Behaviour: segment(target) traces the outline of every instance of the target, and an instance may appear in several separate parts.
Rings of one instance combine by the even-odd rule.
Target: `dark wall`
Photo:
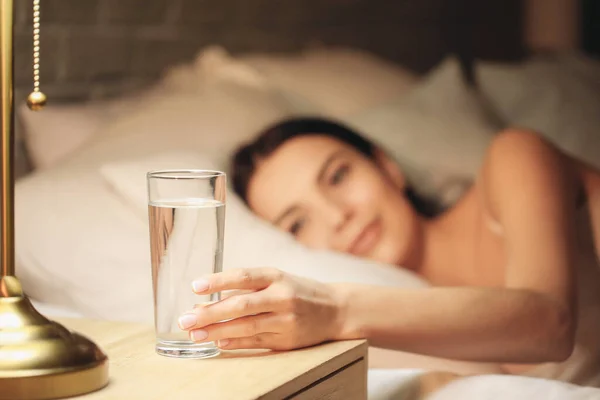
[[[582,10],[581,16],[582,26],[582,46],[585,51],[593,56],[600,57],[600,1],[596,0],[581,0]]]
[[[522,53],[521,14],[521,0],[474,1],[470,0],[42,0],[42,89],[56,99],[74,99],[109,96],[141,86],[155,79],[166,66],[191,59],[201,47],[212,44],[221,44],[234,53],[254,51],[284,52],[297,50],[313,42],[359,47],[368,50],[420,72],[426,71],[450,51],[457,49],[466,53],[499,59],[518,57]],[[16,32],[16,77],[19,97],[30,90],[31,82],[32,0],[15,0],[17,7]]]

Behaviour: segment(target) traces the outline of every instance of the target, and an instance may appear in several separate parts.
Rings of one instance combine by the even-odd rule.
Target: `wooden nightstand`
[[[363,340],[330,343],[311,348],[279,353],[264,351],[240,351],[224,352],[216,358],[201,360],[176,359],[159,356],[154,351],[154,332],[151,326],[125,323],[80,319],[56,319],[60,323],[94,340],[108,354],[110,362],[110,384],[98,392],[75,398],[84,400],[111,399],[175,400],[179,399],[232,400],[267,399],[330,399],[351,400],[367,398],[367,344]]]

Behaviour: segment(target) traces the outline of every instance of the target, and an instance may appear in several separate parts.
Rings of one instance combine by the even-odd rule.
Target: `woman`
[[[241,269],[208,276],[193,282],[193,291],[204,294],[227,290],[246,290],[250,291],[183,315],[179,324],[197,341],[216,340],[223,349],[253,348],[292,349],[332,340],[366,338],[374,346],[451,359],[501,363],[507,372],[521,372],[543,362],[546,376],[600,386],[600,284],[600,271],[594,249],[600,254],[600,173],[566,155],[535,134],[514,129],[498,134],[488,150],[477,181],[455,206],[439,215],[432,215],[430,206],[412,193],[401,171],[383,151],[344,126],[318,119],[289,120],[268,129],[253,143],[241,149],[235,157],[233,183],[236,190],[254,212],[312,248],[329,249],[408,268],[428,280],[434,288],[418,290],[350,284],[325,284],[287,274],[272,268]]]

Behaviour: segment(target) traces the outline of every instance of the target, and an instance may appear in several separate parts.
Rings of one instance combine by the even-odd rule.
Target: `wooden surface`
[[[88,400],[109,399],[137,399],[152,400],[201,399],[222,400],[269,399],[278,400],[286,398],[309,399],[366,399],[367,358],[367,346],[365,341],[336,342],[290,352],[248,351],[224,352],[216,358],[201,360],[174,359],[157,355],[154,350],[154,332],[152,327],[134,324],[80,319],[57,319],[65,326],[94,340],[109,355],[111,380],[107,387],[98,392],[75,398]]]
[[[298,393],[292,398],[295,400],[309,400],[320,399],[335,400],[358,399],[366,398],[365,393],[367,393],[367,382],[363,378],[367,372],[367,362],[363,359],[352,364],[346,367],[327,379],[318,382]]]

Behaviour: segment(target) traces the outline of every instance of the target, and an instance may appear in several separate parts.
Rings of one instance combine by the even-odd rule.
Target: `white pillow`
[[[258,132],[276,121],[293,115],[293,111],[275,94],[268,89],[243,85],[233,81],[217,81],[205,86],[201,93],[178,93],[155,99],[134,111],[111,122],[94,138],[68,160],[67,165],[73,166],[97,164],[113,160],[126,160],[135,157],[185,149],[189,149],[211,155],[215,162],[224,165],[229,164],[229,156],[240,142],[248,140]]]
[[[564,150],[599,168],[600,167],[600,62],[569,53],[552,59],[539,58],[518,64],[510,65],[487,62],[479,64],[477,72],[481,87],[501,115],[510,125],[535,130]]]
[[[270,86],[279,90],[279,101],[284,102],[296,112],[340,117],[349,115],[385,101],[404,92],[416,82],[415,74],[362,51],[339,48],[312,49],[298,55],[280,56],[257,54],[235,59],[221,46],[209,46],[200,51],[192,62],[175,66],[167,70],[163,78],[151,87],[140,92],[114,99],[74,104],[50,104],[41,112],[32,112],[25,106],[18,108],[18,115],[24,127],[24,138],[32,164],[38,170],[46,169],[65,159],[103,130],[107,123],[142,108],[149,102],[174,94],[190,95],[202,92],[206,86],[223,79],[243,82],[248,85]]]
[[[494,135],[501,127],[491,118],[477,96],[463,82],[458,61],[452,57],[447,59],[427,75],[413,90],[393,100],[346,120],[349,124],[377,143],[381,144],[399,163],[415,190],[421,194],[439,200],[442,205],[451,205],[472,181],[476,175],[486,149]]]
[[[49,104],[42,111],[33,112],[24,104],[17,109],[19,119],[22,124],[24,142],[33,167],[39,170],[47,169],[63,160],[73,153],[96,135],[107,122],[126,114],[135,110],[146,102],[165,94],[165,89],[158,84],[144,91],[115,99],[71,104]]]
[[[16,227],[16,273],[22,282],[25,292],[35,300],[74,311],[86,317],[148,322],[153,314],[147,302],[151,295],[150,267],[137,262],[138,255],[148,251],[148,242],[139,240],[148,234],[146,222],[131,213],[130,209],[110,190],[97,171],[84,168],[52,170],[28,177],[17,184],[15,209]]]
[[[104,130],[110,122],[125,117],[149,106],[154,106],[164,98],[169,100],[178,95],[189,98],[200,95],[207,87],[226,81],[234,82],[248,87],[267,88],[269,84],[264,77],[256,71],[232,57],[223,49],[217,46],[211,46],[199,52],[194,62],[175,66],[166,71],[164,77],[147,89],[112,99],[90,101],[83,103],[50,104],[41,111],[32,112],[25,104],[18,108],[18,116],[23,128],[24,141],[33,166],[37,170],[47,169],[66,159]],[[302,109],[313,109],[302,99],[295,99],[287,97]],[[273,90],[269,95],[278,96]],[[278,100],[284,102],[282,95]]]
[[[398,65],[394,64],[362,50],[339,47],[316,47],[295,55],[280,55],[252,54],[239,58],[265,75],[269,81],[286,95],[294,99],[304,99],[316,106],[316,110],[323,115],[340,118],[348,117],[401,95],[417,84],[418,80],[416,74]]]
[[[23,137],[29,158],[33,167],[37,169],[45,169],[50,167],[85,143],[98,129],[102,123],[104,111],[102,105],[75,104],[77,105],[48,105],[43,111],[33,112],[25,105],[19,107],[18,112],[23,128]]]

